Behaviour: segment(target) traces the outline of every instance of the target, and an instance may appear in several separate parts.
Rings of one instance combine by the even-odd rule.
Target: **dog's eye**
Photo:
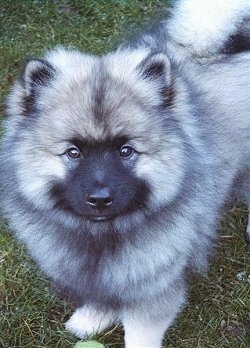
[[[73,159],[77,159],[81,157],[81,154],[78,148],[74,147],[70,148],[66,151],[66,152],[69,157]]]
[[[122,146],[120,149],[120,156],[124,158],[126,158],[130,157],[134,154],[135,150],[130,146],[124,145],[126,146]]]

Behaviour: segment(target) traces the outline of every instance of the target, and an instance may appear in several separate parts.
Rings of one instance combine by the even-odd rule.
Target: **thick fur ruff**
[[[40,59],[33,59],[27,62],[20,77],[15,83],[9,96],[4,134],[1,149],[1,199],[4,213],[17,238],[26,244],[31,255],[50,278],[72,299],[78,302],[79,307],[67,323],[66,327],[80,337],[102,330],[114,322],[123,322],[126,348],[159,348],[165,332],[185,303],[187,290],[186,277],[191,272],[201,272],[207,269],[221,211],[226,201],[234,197],[250,202],[250,168],[249,67],[248,35],[249,13],[249,1],[210,1],[184,0],[178,2],[169,19],[161,23],[154,32],[141,35],[135,42],[125,45],[102,57],[96,57],[72,50],[56,48]]]

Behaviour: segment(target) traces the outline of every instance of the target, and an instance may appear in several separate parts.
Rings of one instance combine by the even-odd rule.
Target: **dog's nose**
[[[93,209],[102,210],[107,208],[112,205],[113,201],[113,198],[110,189],[106,187],[102,187],[104,188],[96,188],[90,192],[87,196],[87,204]]]

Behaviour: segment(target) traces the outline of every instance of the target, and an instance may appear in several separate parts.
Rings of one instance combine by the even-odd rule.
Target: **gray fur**
[[[142,35],[136,42],[100,58],[61,48],[54,49],[41,60],[32,60],[27,63],[21,77],[13,87],[9,97],[1,154],[2,167],[0,172],[3,210],[11,228],[19,240],[25,243],[31,255],[47,275],[82,306],[65,325],[82,338],[119,320],[124,324],[126,348],[144,347],[159,348],[165,331],[185,303],[187,271],[203,272],[208,267],[213,243],[217,235],[216,228],[221,211],[226,201],[234,196],[249,202],[250,133],[249,100],[249,52],[221,54],[222,48],[217,41],[209,54],[197,56],[198,46],[191,51],[172,36],[174,22],[164,22],[155,33]],[[110,144],[113,140],[123,137],[137,152],[122,165],[146,193],[134,196],[135,209],[122,205],[120,212],[111,219],[100,222],[90,220],[85,214],[76,213],[55,203],[58,188],[70,183],[71,173],[76,170],[76,164],[64,152],[73,145],[71,139],[79,138],[86,142],[87,150],[94,152],[93,175],[98,183],[106,181],[105,157],[112,168]],[[115,190],[126,196],[121,177]],[[84,178],[85,166],[80,176]]]

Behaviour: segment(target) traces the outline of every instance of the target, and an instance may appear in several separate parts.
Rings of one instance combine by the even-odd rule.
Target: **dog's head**
[[[94,223],[110,221],[122,216],[130,219],[133,213],[155,211],[172,200],[179,192],[184,174],[182,131],[179,125],[178,103],[170,61],[164,54],[153,54],[144,49],[119,51],[100,58],[90,56],[74,51],[56,49],[42,59],[33,59],[27,62],[20,79],[16,82],[8,103],[12,133],[11,139],[15,138],[16,177],[21,190],[27,199],[40,209],[51,209],[63,211],[75,218],[86,219]]]

